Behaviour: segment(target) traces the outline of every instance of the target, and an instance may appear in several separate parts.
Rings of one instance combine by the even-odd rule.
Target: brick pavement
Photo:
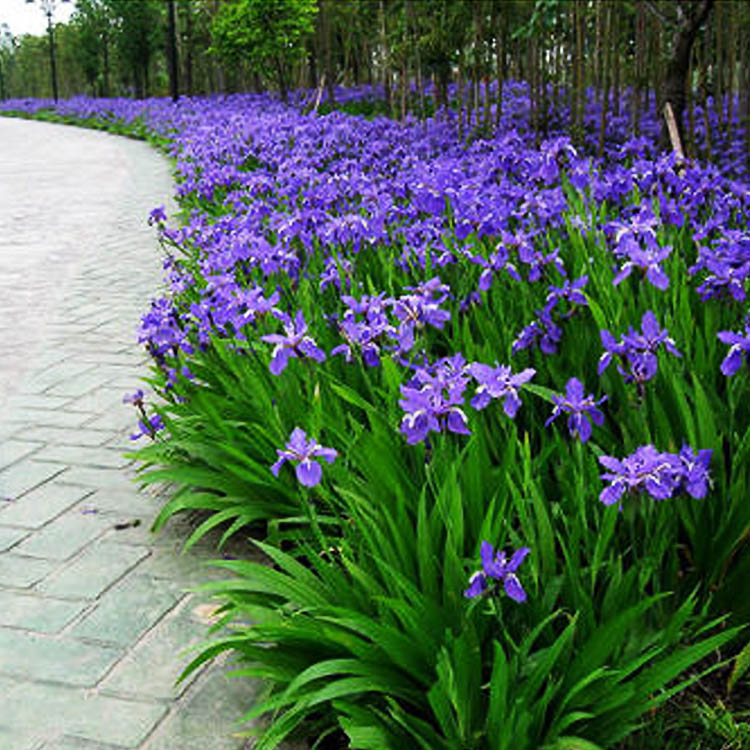
[[[168,163],[143,143],[63,126],[0,118],[0,333],[4,343],[0,369],[0,691],[0,750],[192,750],[237,750],[245,745],[232,723],[250,706],[254,687],[246,681],[226,680],[221,664],[210,665],[185,685],[175,686],[175,679],[190,656],[178,652],[206,638],[207,603],[185,590],[209,575],[200,563],[214,552],[209,544],[180,556],[185,522],[172,524],[156,538],[148,530],[160,503],[157,492],[139,492],[132,481],[133,471],[122,456],[136,412],[121,403],[123,392],[136,389],[147,367],[134,335],[138,318],[158,289],[160,272],[154,231],[145,224],[148,211],[172,193]]]

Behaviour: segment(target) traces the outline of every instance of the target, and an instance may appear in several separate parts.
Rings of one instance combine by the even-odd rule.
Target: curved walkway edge
[[[135,390],[148,370],[135,335],[138,318],[158,288],[160,267],[155,234],[145,223],[150,209],[165,202],[172,190],[168,163],[145,144],[97,132],[0,117],[0,331],[4,344],[0,367],[0,696],[0,749],[15,750],[240,750],[246,741],[233,734],[236,720],[251,707],[253,686],[246,680],[226,680],[221,663],[208,666],[183,685],[174,681],[191,656],[182,650],[206,639],[212,608],[187,590],[210,575],[200,562],[216,553],[209,543],[182,556],[179,552],[186,530],[176,523],[155,538],[148,529],[161,503],[156,493],[139,492],[122,452],[133,446],[127,438],[136,421],[133,407],[121,404],[124,392]]]

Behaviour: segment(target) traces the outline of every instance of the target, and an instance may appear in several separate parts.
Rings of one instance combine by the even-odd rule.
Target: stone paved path
[[[206,668],[187,685],[173,685],[188,656],[175,653],[205,638],[209,605],[185,590],[208,576],[199,563],[214,550],[207,545],[186,556],[177,554],[186,530],[177,524],[155,538],[148,530],[161,501],[153,494],[138,493],[123,455],[136,414],[121,402],[123,392],[135,390],[146,371],[142,350],[135,342],[136,321],[158,289],[160,274],[155,235],[144,220],[172,192],[168,164],[146,144],[69,127],[0,118],[0,422],[0,750],[237,750],[245,745],[232,724],[252,702],[252,687],[245,681],[227,680],[219,663]]]

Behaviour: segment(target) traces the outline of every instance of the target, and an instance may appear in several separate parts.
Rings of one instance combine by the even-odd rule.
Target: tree
[[[110,12],[114,23],[115,42],[119,56],[134,86],[136,96],[140,98],[149,96],[151,87],[150,69],[151,61],[158,50],[162,49],[164,34],[162,26],[162,18],[163,4],[155,0],[104,0],[104,4]]]
[[[686,88],[693,44],[700,29],[705,24],[715,0],[678,0],[673,4],[674,16],[670,18],[663,16],[651,2],[646,5],[665,23],[672,29],[672,46],[671,55],[666,68],[661,95],[661,107],[671,106],[679,133],[681,143],[685,143],[683,121],[683,115],[686,104]],[[660,136],[660,146],[665,149],[670,141],[666,116],[662,121]]]
[[[211,29],[213,50],[228,62],[246,60],[252,69],[259,74],[275,80],[283,100],[287,103],[290,77],[290,66],[304,56],[306,36],[313,32],[317,6],[316,0],[237,0],[230,4],[223,5],[214,19]]]
[[[5,100],[8,96],[8,70],[13,57],[13,53],[14,39],[7,24],[0,24],[0,101]]]
[[[92,90],[102,96],[110,96],[110,29],[113,22],[112,13],[103,0],[78,0],[71,22],[77,38],[78,56],[78,64],[81,68],[87,83]]]
[[[170,85],[170,94],[173,101],[177,101],[179,97],[179,88],[178,65],[176,18],[174,0],[167,0],[167,36],[166,43],[168,70]]]

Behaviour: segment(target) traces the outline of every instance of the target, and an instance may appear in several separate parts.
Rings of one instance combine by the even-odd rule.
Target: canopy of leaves
[[[313,31],[317,7],[316,0],[239,0],[233,3],[224,5],[213,20],[212,29],[213,50],[227,61],[245,60],[257,72],[275,74],[280,65],[294,61],[303,54],[305,36]]]

